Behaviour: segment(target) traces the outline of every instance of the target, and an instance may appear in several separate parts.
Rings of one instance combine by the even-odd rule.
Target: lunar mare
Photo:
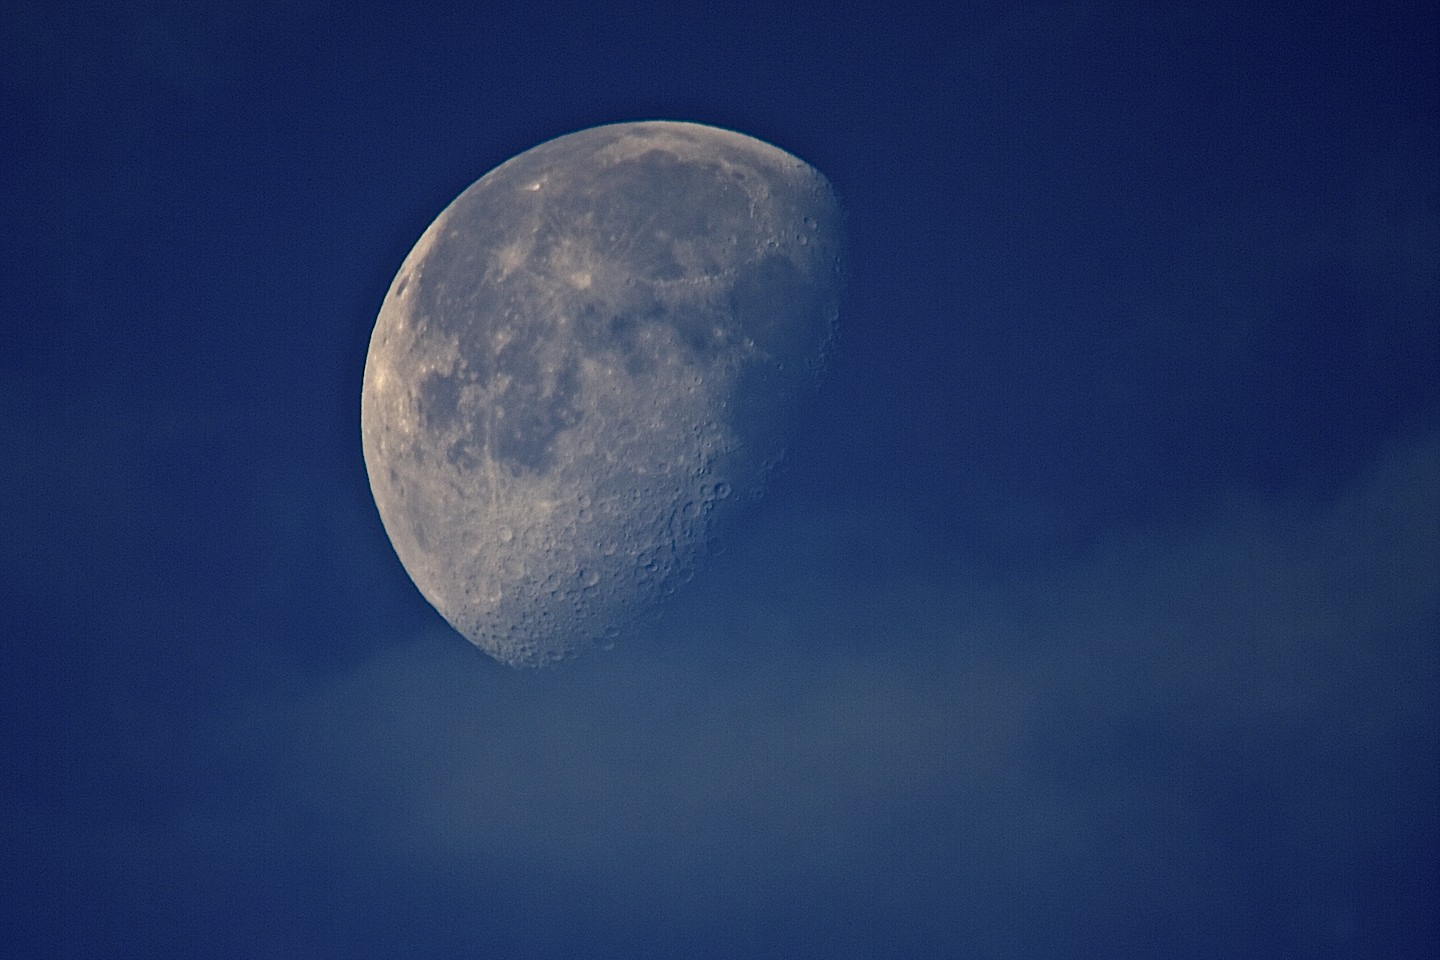
[[[783,451],[788,420],[816,383],[838,314],[842,243],[839,204],[823,175],[777,147],[731,131],[680,122],[638,122],[597,127],[548,141],[504,163],[468,188],[430,225],[403,263],[384,301],[371,339],[360,405],[363,447],[374,499],[395,551],[420,591],[457,631],[503,663],[526,664],[553,660],[616,634],[688,577],[718,528],[740,503],[757,495]]]

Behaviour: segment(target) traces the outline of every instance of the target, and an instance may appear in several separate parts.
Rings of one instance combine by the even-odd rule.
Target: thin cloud
[[[1309,884],[1334,909],[1290,918],[1297,936],[1338,937],[1350,885],[1324,866],[1332,856],[1400,856],[1404,832],[1393,825],[1434,808],[1438,784],[1414,765],[1436,754],[1434,627],[1440,620],[1440,519],[1432,492],[1440,482],[1440,439],[1433,435],[1391,452],[1332,503],[1312,507],[1236,500],[1193,530],[1137,530],[1102,547],[1090,563],[1028,582],[997,584],[925,567],[867,586],[828,575],[859,542],[886,537],[887,517],[815,518],[753,535],[653,631],[556,670],[520,674],[492,665],[448,633],[405,643],[316,691],[292,691],[255,703],[246,717],[218,720],[211,741],[252,745],[236,774],[274,787],[269,813],[210,797],[205,817],[304,819],[366,834],[375,860],[409,870],[440,870],[461,888],[508,872],[514,883],[588,885],[608,899],[641,888],[678,903],[765,901],[801,884],[808,897],[868,898],[886,888],[944,889],[976,909],[1001,902],[1016,883],[1030,896],[1064,900],[1075,889],[1104,892],[1094,910],[1119,917],[1123,904],[1191,903],[1181,911],[1215,910],[1247,883],[1234,847],[1252,843],[1267,882]],[[975,935],[1005,937],[981,912],[967,921]],[[905,912],[904,897],[873,909]],[[1312,870],[1305,880],[1286,880],[1286,869]]]

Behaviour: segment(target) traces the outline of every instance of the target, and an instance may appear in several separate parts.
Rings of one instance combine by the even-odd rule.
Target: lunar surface
[[[688,577],[723,521],[756,495],[784,450],[788,421],[816,383],[838,314],[842,247],[839,207],[826,178],[793,155],[742,134],[685,122],[636,122],[597,127],[551,140],[508,161],[469,187],[433,222],[406,258],[386,296],[370,342],[360,407],[364,453],[374,498],[393,547],[420,591],[459,632],[496,659],[515,665],[552,661],[616,635]]]

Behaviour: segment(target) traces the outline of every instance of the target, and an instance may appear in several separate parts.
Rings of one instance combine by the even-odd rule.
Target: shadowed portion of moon
[[[510,664],[543,663],[615,635],[687,577],[725,517],[759,490],[783,452],[787,425],[800,401],[815,385],[838,313],[842,244],[839,207],[825,178],[802,161],[768,144],[730,131],[690,123],[642,122],[597,127],[552,140],[511,159],[473,184],[432,223],[404,262],[383,304],[369,347],[362,398],[362,439],[374,498],[393,546],[420,591],[455,628],[490,655]]]

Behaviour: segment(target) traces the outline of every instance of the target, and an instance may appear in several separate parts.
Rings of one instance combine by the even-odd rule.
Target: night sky
[[[17,0],[0,31],[0,764],[0,956],[23,958],[1012,958],[1421,957],[1440,947],[1440,43],[1430,4],[1349,3],[717,4],[44,2]],[[662,615],[579,659],[539,671],[507,668],[470,647],[416,592],[382,530],[360,453],[359,396],[369,334],[387,287],[411,245],[451,199],[495,165],[545,140],[604,122],[681,119],[735,129],[795,153],[831,178],[848,212],[851,287],[828,377],[769,490]]]

